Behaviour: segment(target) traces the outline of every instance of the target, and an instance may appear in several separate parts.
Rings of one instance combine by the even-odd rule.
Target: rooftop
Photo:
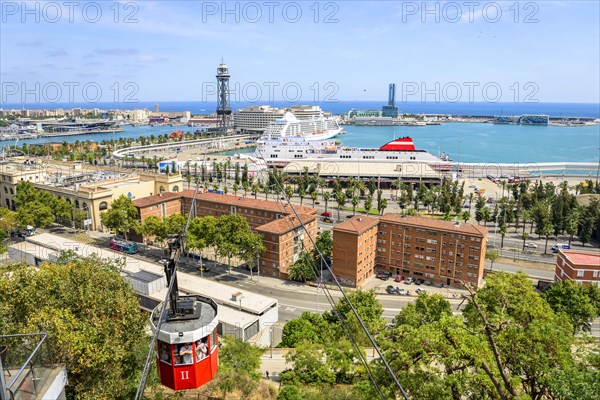
[[[404,225],[442,230],[478,236],[486,236],[489,230],[485,227],[471,224],[457,223],[450,221],[439,220],[421,217],[410,216],[388,213],[379,218],[381,222],[400,223]]]
[[[600,269],[600,251],[571,250],[566,250],[560,249],[559,251],[570,261],[574,264],[578,265],[595,267],[596,269]]]
[[[286,203],[264,200],[260,200],[248,197],[243,197],[224,194],[220,194],[206,192],[197,194],[197,199],[200,200],[229,205],[270,211],[277,212],[284,214],[290,214],[293,212],[290,206]],[[305,214],[312,215],[317,213],[316,209],[304,206],[294,205],[294,208],[298,214]],[[186,190],[180,193],[184,198],[192,198],[195,190]]]
[[[342,231],[360,234],[373,227],[377,225],[379,221],[379,218],[377,218],[366,216],[355,216],[334,226],[333,231]]]
[[[180,198],[182,197],[182,192],[165,192],[145,197],[133,201],[133,205],[139,208],[143,208],[154,205],[162,203],[162,202]]]
[[[283,218],[277,219],[256,228],[257,231],[259,231],[271,233],[282,234],[290,231],[301,226],[300,219],[304,225],[311,222],[316,219],[316,215],[299,214],[300,220],[299,220],[293,215],[289,215]]]

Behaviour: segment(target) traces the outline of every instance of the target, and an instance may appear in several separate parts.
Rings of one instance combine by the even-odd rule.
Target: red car
[[[395,279],[395,282],[400,282],[404,280],[404,276],[400,275],[397,275]]]
[[[331,217],[331,213],[329,212],[323,212],[321,215],[321,216],[326,217]]]

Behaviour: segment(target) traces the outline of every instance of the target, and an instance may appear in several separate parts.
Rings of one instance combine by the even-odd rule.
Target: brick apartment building
[[[397,214],[385,214],[375,223],[374,218],[362,217],[363,221],[355,226],[348,223],[358,217],[334,227],[334,253],[333,270],[335,274],[360,286],[370,276],[379,271],[446,285],[459,285],[459,281],[465,281],[479,287],[483,276],[487,234],[487,228],[476,225],[464,224],[419,217],[405,216]],[[370,246],[371,235],[374,231],[377,236],[375,248],[371,250],[372,256],[365,252]],[[370,256],[374,257],[375,268],[371,271],[363,266]],[[336,244],[336,238],[342,239]],[[364,250],[359,249],[359,242]]]
[[[600,251],[570,250],[559,249],[556,260],[555,275],[555,281],[571,280],[585,285],[592,284],[600,287]]]
[[[337,278],[343,283],[351,286],[358,287],[364,284],[367,278],[374,274],[378,226],[379,219],[366,216],[357,216],[336,225],[333,230],[333,271]]]
[[[252,198],[204,192],[196,195],[195,217],[211,216],[217,217],[233,213],[243,216],[254,231],[261,235],[266,251],[259,257],[260,271],[262,275],[286,279],[289,268],[298,258],[303,249],[312,250],[312,244],[309,235],[315,240],[317,231],[317,209],[301,206],[293,206],[300,220],[295,216],[290,205],[278,202],[259,200]],[[179,193],[164,193],[135,200],[134,204],[138,209],[141,223],[150,215],[162,217],[167,217],[173,214],[188,215],[191,210],[194,190],[187,190]],[[300,219],[308,229],[309,236],[304,232]]]

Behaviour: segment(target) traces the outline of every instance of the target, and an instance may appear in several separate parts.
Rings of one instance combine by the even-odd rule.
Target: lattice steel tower
[[[230,105],[229,80],[230,76],[227,65],[222,61],[219,67],[218,65],[216,79],[217,77],[218,90],[217,109],[216,111],[219,118],[219,129],[222,135],[226,135],[229,129],[230,123],[230,118],[232,111]]]

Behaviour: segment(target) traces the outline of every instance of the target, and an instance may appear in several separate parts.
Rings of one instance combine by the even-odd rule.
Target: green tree
[[[501,236],[501,248],[503,248],[504,238],[508,231],[508,227],[504,224],[500,226],[499,232]]]
[[[570,322],[573,327],[573,333],[580,331],[590,332],[592,321],[600,315],[598,307],[595,303],[594,299],[600,298],[600,289],[593,285],[586,288],[582,284],[571,281],[560,281],[552,284],[543,291],[542,296],[550,306],[556,313],[562,313]]]
[[[208,247],[216,246],[217,224],[217,219],[212,216],[206,216],[204,217],[199,217],[195,218],[191,221],[187,231],[186,240],[188,248],[197,250],[201,252]]]
[[[304,282],[315,278],[314,265],[314,261],[309,252],[303,252],[295,263],[289,268],[288,273],[288,279],[293,281]]]
[[[130,230],[138,231],[140,228],[140,224],[138,220],[138,211],[129,198],[123,195],[120,196],[111,203],[110,209],[100,214],[102,223],[106,227],[116,230],[124,235],[126,239]]]
[[[245,218],[237,214],[227,214],[219,217],[216,224],[215,235],[215,243],[218,256],[227,257],[227,263],[231,273],[231,257],[241,257],[249,261],[253,259],[255,255],[263,252],[265,248],[259,235],[253,232]]]
[[[357,214],[356,213],[356,208],[359,204],[359,197],[355,195],[354,195],[351,200],[351,202],[353,209],[353,215]]]
[[[264,350],[241,339],[228,336],[221,336],[220,339],[223,344],[219,352],[219,371],[216,377],[210,385],[218,388],[226,395],[237,390],[242,392],[243,398],[248,398],[256,388],[261,376],[260,368],[261,360],[261,356]]]
[[[487,250],[484,258],[490,261],[490,270],[493,270],[493,263],[499,258],[499,254],[497,251],[493,250]]]
[[[165,234],[164,223],[162,219],[156,216],[152,215],[147,217],[141,226],[140,231],[143,237],[147,239],[153,236],[155,240],[159,242],[163,242],[166,238]]]
[[[17,211],[17,220],[20,225],[24,227],[28,225],[36,227],[43,227],[45,228],[51,226],[55,219],[54,214],[50,206],[37,201],[33,201],[20,206]]]
[[[466,224],[471,217],[471,216],[469,211],[466,210],[461,213],[461,218]]]
[[[333,340],[333,329],[320,313],[303,312],[300,317],[288,321],[284,326],[282,332],[282,340],[278,347],[288,348],[292,348],[296,347],[302,343],[308,343],[325,345]]]
[[[328,203],[330,199],[331,195],[331,192],[325,192],[322,194],[323,200],[325,203],[325,212],[329,211],[328,210]]]
[[[67,398],[87,399],[131,399],[134,395],[149,341],[145,335],[146,317],[139,312],[139,301],[128,283],[124,281],[113,265],[96,258],[72,260],[62,265],[51,263],[43,264],[39,269],[21,265],[0,267],[0,315],[10,315],[10,318],[0,318],[0,331],[6,334],[15,333],[30,333],[43,331],[48,333],[47,341],[55,363],[66,365],[69,381],[67,388]]]
[[[368,216],[372,207],[372,198],[371,196],[367,196],[364,202],[365,214]]]
[[[549,238],[549,236],[553,234],[554,230],[552,225],[548,222],[542,226],[541,232],[540,230],[540,235],[545,236],[546,240],[545,241],[545,247],[544,254],[547,254],[547,249]]]
[[[340,220],[340,211],[341,209],[344,205],[346,201],[346,197],[344,193],[342,191],[338,191],[335,195],[335,200],[338,206],[337,208],[338,214],[338,220]]]
[[[348,299],[371,334],[376,335],[382,331],[386,324],[383,318],[383,308],[377,299],[373,290],[364,290],[361,289],[347,294]],[[350,333],[357,342],[365,347],[371,344],[363,331],[359,322],[353,312],[349,303],[345,298],[341,298],[333,308],[331,312],[326,312],[323,314],[325,319],[338,327],[338,336],[345,335],[341,328],[340,319],[347,325]]]
[[[331,261],[333,250],[333,241],[332,234],[330,230],[326,230],[318,233],[316,243],[315,241],[316,248],[312,250],[313,256],[315,260],[317,265],[320,265],[321,260],[319,254],[316,250],[317,248],[321,253],[327,262]]]

